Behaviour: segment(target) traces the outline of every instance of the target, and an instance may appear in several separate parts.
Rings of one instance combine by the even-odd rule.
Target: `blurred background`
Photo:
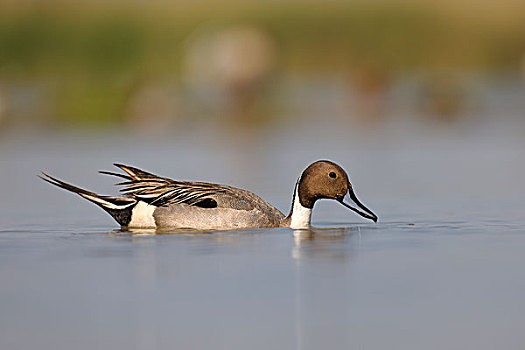
[[[207,1],[38,1],[2,0],[0,16],[0,131],[38,129],[121,129],[169,133],[175,136],[190,129],[219,128],[237,133],[241,130],[250,132],[304,123],[315,125],[335,124],[342,128],[369,130],[415,123],[432,127],[475,128],[481,123],[498,123],[519,121],[522,132],[525,118],[525,4],[519,0],[504,0],[496,2],[462,1],[407,1],[385,0],[363,1]]]
[[[33,178],[40,169],[108,193],[114,191],[106,177],[94,177],[94,171],[115,162],[127,163],[175,178],[227,183],[254,191],[287,212],[295,179],[308,164],[318,159],[332,159],[350,171],[351,178],[372,204],[394,219],[413,218],[419,210],[429,214],[455,203],[463,209],[491,203],[495,206],[519,202],[525,193],[518,184],[525,175],[525,2],[518,0],[503,0],[496,3],[470,1],[299,1],[80,1],[0,1],[0,157],[6,202],[2,209],[6,220],[17,217],[21,207],[32,215],[71,218],[90,205],[51,190]],[[338,221],[345,210],[322,204],[320,217]],[[55,195],[67,204],[59,208],[45,205]],[[32,195],[31,207],[25,199]]]

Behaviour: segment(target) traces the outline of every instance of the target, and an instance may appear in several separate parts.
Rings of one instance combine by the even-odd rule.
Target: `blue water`
[[[0,143],[0,306],[0,349],[323,349],[522,349],[525,342],[525,229],[524,142],[519,136],[491,135],[487,132],[470,133],[418,130],[402,137],[386,132],[355,133],[318,129],[301,133],[267,132],[244,138],[226,137],[215,132],[144,138],[122,132],[92,133],[7,134]],[[225,183],[252,190],[287,213],[294,184],[301,171],[311,162],[329,157],[347,169],[360,200],[381,217],[377,224],[364,220],[336,203],[325,201],[316,205],[313,218],[316,228],[309,231],[274,229],[219,232],[121,231],[107,214],[80,198],[43,183],[35,176],[40,169],[96,192],[115,193],[111,178],[96,174],[96,170],[111,168],[111,162],[128,163],[168,177]]]

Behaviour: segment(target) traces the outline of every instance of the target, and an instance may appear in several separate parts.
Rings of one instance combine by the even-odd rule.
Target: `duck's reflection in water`
[[[292,254],[293,259],[314,258],[326,258],[339,260],[347,258],[355,248],[359,246],[360,236],[360,231],[359,227],[332,227],[328,228],[313,228],[296,230],[292,230],[293,241]],[[114,230],[108,234],[120,237],[126,237],[133,240],[164,235],[170,235],[182,237],[207,237],[213,241],[230,241],[235,242],[238,236],[250,235],[256,233],[263,233],[264,229],[242,230],[212,230],[206,231],[182,228],[127,228]],[[348,243],[352,240],[352,244]]]
[[[293,235],[294,243],[291,254],[292,258],[299,260],[310,258],[314,258],[336,260],[344,260],[349,257],[353,250],[348,244],[350,240],[357,240],[358,245],[359,236],[357,228],[345,227],[339,227],[335,228],[315,228],[296,230],[293,231]]]
[[[136,332],[137,342],[141,348],[155,348],[157,344],[157,321],[155,317],[159,307],[153,301],[158,294],[158,281],[162,282],[163,277],[158,255],[160,251],[167,251],[163,247],[168,243],[170,252],[183,253],[185,265],[194,256],[209,255],[213,261],[222,256],[252,258],[259,259],[258,251],[272,251],[276,254],[284,254],[288,257],[278,260],[289,265],[284,267],[288,272],[293,291],[290,297],[296,349],[303,349],[311,340],[311,330],[318,314],[347,322],[350,318],[351,312],[348,308],[332,302],[331,296],[350,296],[350,287],[344,283],[350,270],[351,260],[357,257],[360,240],[360,229],[355,227],[313,228],[306,230],[291,230],[287,228],[219,231],[198,231],[187,229],[139,229],[117,230],[112,233],[118,239],[132,241],[133,259],[132,266],[134,289],[140,296],[140,303],[135,307],[140,330]],[[348,341],[340,330],[336,328],[330,331],[336,337]],[[170,266],[176,266],[178,259],[170,260]],[[317,283],[320,277],[331,283]],[[198,268],[196,261],[192,259],[194,268]],[[165,255],[160,255],[162,261],[166,259]]]
[[[316,284],[311,277],[319,273],[325,276],[329,276],[333,273],[345,273],[347,266],[347,261],[359,245],[359,229],[352,227],[337,227],[335,228],[312,228],[293,231],[293,244],[290,256],[295,260],[295,268],[294,277],[295,291],[293,296],[295,317],[295,337],[296,349],[303,349],[310,339],[309,331],[312,320],[312,299],[318,305],[324,305],[322,309],[336,319],[344,320],[348,318],[348,310],[332,303],[328,300],[318,299],[314,295],[331,295],[333,286]]]
[[[163,240],[167,238],[180,239],[188,238],[180,246],[190,249],[191,252],[200,253],[206,253],[225,254],[225,246],[229,249],[242,249],[242,247],[250,247],[256,240],[251,239],[247,240],[239,238],[254,237],[276,232],[269,232],[262,229],[217,230],[209,230],[205,231],[186,228],[152,228],[148,229],[142,228],[129,228],[125,229],[119,229],[109,233],[120,240],[127,240],[131,242],[156,241],[157,243],[157,238]],[[285,229],[278,230],[289,231]],[[174,240],[170,239],[171,243]]]
[[[193,237],[204,236],[208,236],[212,233],[220,232],[218,231],[207,231],[197,230],[189,228],[173,228],[168,227],[164,228],[123,228],[114,230],[111,234],[115,236],[135,238],[155,236],[162,235],[169,235],[188,236]]]

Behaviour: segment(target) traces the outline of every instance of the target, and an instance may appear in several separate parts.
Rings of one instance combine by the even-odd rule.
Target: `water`
[[[515,126],[497,134],[483,129],[474,132],[413,130],[401,135],[388,131],[341,132],[338,127],[259,133],[240,138],[228,138],[216,132],[191,132],[175,137],[141,137],[120,132],[27,134],[6,135],[0,145],[0,194],[0,349],[174,349],[381,349],[388,348],[411,349],[521,349],[524,343],[525,305],[525,185],[524,143]],[[295,180],[307,163],[328,157],[348,170],[360,200],[380,216],[377,225],[366,221],[330,200],[316,204],[313,231],[279,229],[218,232],[122,232],[107,215],[87,201],[43,183],[34,176],[40,169],[97,192],[113,193],[112,179],[96,174],[96,170],[109,169],[112,162],[129,163],[169,177],[227,183],[256,192],[287,213]]]

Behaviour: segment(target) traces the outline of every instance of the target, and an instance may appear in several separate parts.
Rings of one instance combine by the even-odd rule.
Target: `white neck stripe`
[[[296,185],[294,193],[294,199],[291,220],[290,224],[290,228],[295,229],[304,229],[310,227],[311,214],[312,210],[303,206],[300,201],[298,192],[299,182]]]

